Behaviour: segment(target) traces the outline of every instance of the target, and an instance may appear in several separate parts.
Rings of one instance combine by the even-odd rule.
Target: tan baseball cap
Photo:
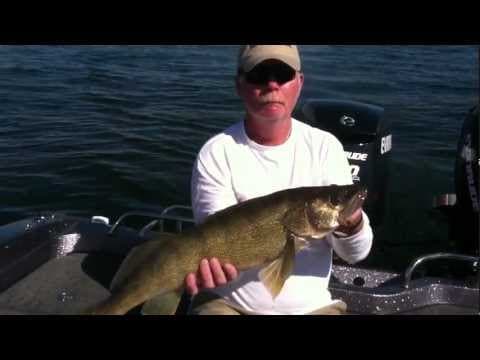
[[[266,60],[273,59],[281,61],[285,63],[297,71],[301,71],[301,62],[298,49],[296,45],[242,45],[240,49],[238,61],[238,67],[247,73],[257,65]]]

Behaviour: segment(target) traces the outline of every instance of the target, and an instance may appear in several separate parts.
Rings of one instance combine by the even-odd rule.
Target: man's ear
[[[301,73],[299,73],[299,78],[300,86],[300,90],[303,86],[304,82],[304,76],[303,72]]]

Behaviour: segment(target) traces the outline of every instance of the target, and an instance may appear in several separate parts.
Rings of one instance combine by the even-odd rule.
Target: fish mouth
[[[368,195],[368,190],[363,187],[359,187],[349,199],[347,203],[339,215],[339,222],[342,223],[352,215],[357,210],[362,207]]]

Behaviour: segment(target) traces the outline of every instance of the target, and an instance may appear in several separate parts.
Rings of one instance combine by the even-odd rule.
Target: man
[[[200,151],[193,169],[192,178],[192,202],[195,221],[200,224],[211,214],[240,202],[289,188],[312,186],[343,185],[352,183],[350,169],[341,143],[331,134],[311,127],[292,118],[292,113],[299,98],[304,80],[298,48],[294,45],[247,45],[240,48],[236,86],[237,93],[244,102],[246,112],[245,119],[209,140]],[[239,274],[233,264],[220,264],[217,259],[203,259],[197,273],[190,273],[184,281],[188,294],[195,295],[190,312],[194,314],[337,314],[345,312],[345,304],[339,301],[332,300],[328,288],[332,262],[332,249],[342,258],[350,263],[355,263],[365,258],[370,251],[373,236],[367,215],[360,209],[334,233],[307,249],[296,254],[294,272],[287,280],[283,289],[274,301],[258,278],[259,269],[253,269]]]

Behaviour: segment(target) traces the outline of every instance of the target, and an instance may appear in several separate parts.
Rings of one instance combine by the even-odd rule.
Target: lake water
[[[159,211],[170,204],[190,204],[189,184],[191,168],[197,152],[205,141],[243,116],[242,104],[236,96],[233,81],[237,46],[0,46],[0,225],[41,211],[58,210],[78,210],[115,219],[124,212],[131,210]],[[403,267],[412,256],[447,247],[445,227],[429,214],[434,195],[454,191],[453,172],[458,137],[466,113],[478,100],[478,46],[321,46],[301,45],[306,80],[301,100],[331,98],[361,101],[384,107],[393,127],[393,143],[388,214],[385,227],[378,229],[374,249],[369,261],[373,264]]]

